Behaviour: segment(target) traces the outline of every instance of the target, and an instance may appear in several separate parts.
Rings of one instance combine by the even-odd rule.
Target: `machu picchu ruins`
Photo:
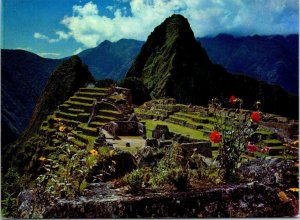
[[[60,55],[56,53],[31,53],[24,51],[5,51],[3,94],[2,113],[3,125],[1,155],[1,212],[3,218],[90,218],[227,218],[294,217],[299,216],[299,95],[295,90],[299,76],[287,70],[290,65],[295,65],[299,52],[292,52],[299,43],[294,36],[262,36],[256,35],[243,37],[220,34],[214,37],[199,37],[200,29],[206,10],[201,10],[202,15],[190,23],[191,17],[181,12],[190,2],[158,1],[120,1],[99,10],[96,3],[90,2],[84,6],[74,5],[72,16],[65,15],[61,23],[69,28],[68,33],[57,28],[56,39],[38,32],[33,32],[36,41],[43,40],[54,47],[62,44],[68,53],[75,48],[66,43],[71,41],[78,46],[72,56],[56,59],[43,59],[42,54]],[[149,11],[159,7],[160,20],[165,17],[162,5],[170,4],[173,12],[159,24],[151,13],[141,14],[143,23],[133,35],[129,33],[135,24],[112,27],[113,22],[132,21],[137,12],[146,8],[145,3]],[[117,39],[123,34],[130,37],[136,35],[143,36],[150,26],[151,30],[146,41],[131,39]],[[131,13],[124,7],[120,10],[114,7],[120,3],[132,7]],[[217,12],[225,7],[223,0],[211,2],[219,5]],[[228,65],[216,62],[220,58],[228,58]],[[205,47],[212,38],[215,50]],[[97,22],[100,29],[110,27],[107,34],[96,28]],[[114,19],[101,15],[106,9]],[[252,74],[242,72],[245,65]],[[212,30],[216,26],[206,22]],[[87,24],[75,27],[83,21]],[[239,25],[235,30],[243,30]],[[283,8],[288,7],[284,2]]]
[[[209,136],[213,126],[212,123],[214,119],[208,107],[189,105],[177,104],[174,99],[165,99],[150,101],[134,108],[132,104],[130,90],[118,87],[98,88],[92,87],[81,88],[68,100],[59,106],[57,110],[45,120],[40,128],[40,132],[46,134],[50,139],[49,147],[58,146],[62,142],[60,128],[67,131],[68,140],[72,143],[92,150],[99,135],[104,135],[106,141],[116,148],[121,147],[121,149],[135,148],[135,150],[146,146],[155,147],[170,147],[173,141],[180,143],[191,152],[196,149],[203,155],[208,157],[217,156],[217,145],[211,144],[209,140]],[[297,139],[298,129],[298,122],[294,120],[290,120],[286,118],[266,113],[265,118],[260,127],[255,134],[255,137],[261,139],[266,145],[270,147],[270,156],[277,158],[282,158],[285,144],[283,139],[287,137],[292,140]],[[291,156],[296,155],[297,150],[292,147],[287,153]],[[250,153],[244,157],[253,158],[253,153]],[[249,111],[244,110],[244,115]],[[224,113],[229,109],[224,109]],[[123,148],[127,144],[128,148]]]

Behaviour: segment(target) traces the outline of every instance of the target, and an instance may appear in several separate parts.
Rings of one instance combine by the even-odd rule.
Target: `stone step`
[[[179,118],[175,116],[172,115],[165,121],[180,125],[185,126],[185,125],[187,122],[185,119]]]
[[[70,108],[79,109],[81,109],[85,111],[86,112],[90,112],[92,107],[92,104],[83,103],[79,102],[74,102],[70,100],[66,101],[65,103],[69,105]]]
[[[87,123],[89,119],[90,115],[90,113],[79,113],[77,116],[77,120],[83,123]]]
[[[107,93],[109,89],[107,88],[81,88],[80,87],[79,92],[83,92],[96,93],[107,94]]]
[[[72,120],[77,120],[77,114],[73,114],[67,113],[61,111],[56,113],[56,117],[63,119]]]
[[[85,111],[81,109],[69,108],[66,109],[62,111],[66,113],[75,114],[84,113]]]
[[[100,115],[96,115],[98,116],[95,116],[94,121],[99,122],[105,122],[116,121],[117,119],[113,117],[104,116]]]
[[[169,118],[165,120],[165,121],[175,124],[179,125],[193,129],[197,130],[205,128],[203,127],[205,126],[189,121],[187,121],[183,119],[172,116],[169,117]]]
[[[90,92],[79,92],[75,93],[75,96],[85,98],[93,98],[99,100],[102,98],[106,97],[107,95],[106,93],[102,93]]]
[[[69,126],[73,127],[77,127],[80,123],[79,121],[75,120],[61,119],[61,122],[66,125]]]
[[[149,111],[156,115],[160,115],[166,117],[167,117],[172,114],[172,111],[170,111],[163,109],[153,109],[155,110],[151,110]]]
[[[94,128],[101,127],[105,125],[107,123],[103,122],[99,122],[93,121],[95,122],[91,122],[89,125],[89,127]]]
[[[74,102],[84,103],[91,104],[95,101],[97,100],[95,98],[91,98],[81,97],[74,96],[69,99]]]
[[[154,115],[150,114],[138,113],[134,113],[136,114],[138,118],[143,119],[153,119],[154,117]]]
[[[118,109],[112,104],[108,102],[104,102],[100,103],[97,107],[97,110],[107,110],[118,111]]]
[[[175,116],[177,116],[181,118],[186,118],[192,120],[193,122],[206,124],[210,123],[210,120],[208,119],[197,117],[197,115],[193,114],[194,115],[189,115],[186,113],[179,112],[175,113]]]
[[[68,105],[70,104],[65,103],[60,105],[59,106],[59,111],[65,111],[72,106]]]
[[[122,114],[118,111],[110,110],[102,109],[98,111],[99,115],[111,117],[118,119],[123,118],[123,114]]]
[[[86,144],[90,143],[89,142],[89,140],[85,137],[82,135],[84,134],[78,131],[72,131],[72,134],[75,136],[73,137],[80,141]]]
[[[175,112],[180,111],[183,107],[183,105],[167,105],[160,104],[156,105],[156,108],[166,110],[174,113]]]
[[[77,128],[77,130],[82,131],[83,134],[86,135],[97,137],[99,134],[99,130],[96,128],[88,127],[83,125],[79,125]]]

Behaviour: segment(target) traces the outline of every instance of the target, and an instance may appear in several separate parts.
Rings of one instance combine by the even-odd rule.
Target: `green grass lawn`
[[[201,140],[208,140],[208,137],[204,136],[202,131],[196,130],[182,126],[171,123],[170,123],[163,121],[155,121],[146,119],[141,121],[146,123],[147,134],[147,138],[151,138],[152,136],[152,132],[158,124],[161,125],[167,125],[170,131],[175,132],[173,133],[181,134],[187,136],[191,136],[189,137]]]
[[[180,115],[171,115],[169,118],[177,120],[185,121],[187,123],[191,125],[198,126],[202,126],[209,130],[212,130],[213,128],[213,124],[198,123],[193,121],[191,120],[193,119],[188,118],[180,117]]]
[[[184,117],[196,119],[204,120],[206,119],[210,121],[211,123],[215,121],[216,120],[212,117],[206,117],[200,116],[200,112],[199,114],[195,114],[195,112],[191,113],[182,112],[178,112],[174,114],[179,117]]]

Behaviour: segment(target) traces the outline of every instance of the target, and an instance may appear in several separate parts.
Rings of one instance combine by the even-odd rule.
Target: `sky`
[[[60,58],[72,55],[89,48],[95,47],[105,40],[115,42],[123,38],[146,41],[147,37],[153,30],[157,26],[174,13],[183,15],[188,19],[196,37],[213,36],[222,33],[232,34],[236,36],[259,35],[269,35],[280,34],[284,35],[298,33],[299,25],[299,0],[2,0],[2,29],[1,48],[10,49],[23,49],[48,58]]]

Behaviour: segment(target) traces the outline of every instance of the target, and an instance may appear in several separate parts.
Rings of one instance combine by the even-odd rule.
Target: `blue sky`
[[[146,40],[151,31],[167,17],[175,13],[180,13],[188,19],[194,32],[197,37],[212,36],[222,33],[232,34],[241,36],[258,34],[262,35],[298,33],[298,27],[299,9],[298,0],[2,0],[2,48],[11,49],[24,49],[48,58],[59,58],[75,54],[85,49],[96,46],[104,40],[117,41],[123,38]]]

